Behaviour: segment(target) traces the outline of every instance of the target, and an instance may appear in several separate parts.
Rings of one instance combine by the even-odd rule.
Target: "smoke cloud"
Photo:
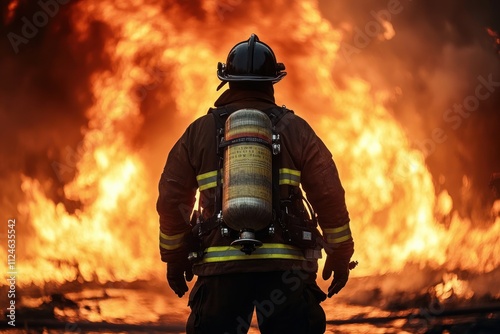
[[[6,1],[1,4],[2,23],[0,27],[0,77],[0,116],[2,127],[0,142],[0,158],[3,162],[0,167],[0,180],[2,191],[0,205],[3,212],[15,213],[17,204],[21,199],[20,183],[22,174],[40,180],[46,189],[47,194],[51,194],[56,201],[64,201],[62,194],[62,187],[75,173],[72,160],[82,138],[82,129],[86,124],[85,110],[94,102],[90,87],[90,77],[93,72],[108,65],[102,51],[103,39],[105,35],[105,27],[97,22],[94,23],[88,39],[75,42],[76,38],[72,25],[70,12],[74,3],[66,1]],[[62,173],[53,162],[61,162],[67,166]]]
[[[500,139],[498,133],[500,125],[500,60],[498,56],[498,47],[486,29],[500,30],[500,8],[497,1],[431,1],[391,0],[387,1],[319,1],[321,11],[333,26],[344,31],[337,78],[341,87],[343,76],[351,74],[361,77],[375,87],[383,87],[394,95],[388,106],[394,116],[406,130],[410,143],[424,153],[428,167],[433,176],[437,192],[446,189],[452,196],[455,208],[465,217],[477,216],[484,219],[488,214],[493,198],[488,188],[488,181],[493,172],[500,170]]]

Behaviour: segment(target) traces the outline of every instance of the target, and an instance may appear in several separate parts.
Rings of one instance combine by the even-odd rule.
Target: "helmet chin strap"
[[[228,82],[226,81],[222,81],[218,86],[216,90],[217,91],[218,91]]]

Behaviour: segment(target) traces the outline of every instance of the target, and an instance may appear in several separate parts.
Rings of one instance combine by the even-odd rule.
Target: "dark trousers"
[[[276,271],[271,272],[241,273],[211,276],[198,277],[189,297],[189,304],[191,310],[186,329],[186,334],[242,334],[248,332],[254,309],[256,311],[259,328],[262,334],[296,333],[305,334],[317,334],[324,333],[326,325],[325,313],[319,303],[327,298],[315,282],[315,274],[308,273],[301,271]]]

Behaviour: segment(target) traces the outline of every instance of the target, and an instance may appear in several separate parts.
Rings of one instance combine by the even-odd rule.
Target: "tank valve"
[[[240,250],[246,254],[249,255],[254,251],[255,251],[257,247],[261,247],[263,243],[255,238],[255,232],[252,230],[248,229],[244,229],[240,231],[240,234],[239,239],[236,240],[231,243],[231,246],[240,247]]]

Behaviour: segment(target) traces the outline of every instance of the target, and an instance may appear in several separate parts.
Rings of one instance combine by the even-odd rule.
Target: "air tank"
[[[272,125],[268,116],[261,111],[254,109],[241,109],[231,114],[226,121],[224,138],[227,146],[224,153],[222,210],[224,222],[231,228],[238,231],[258,231],[264,229],[271,223],[272,217],[272,153],[271,149],[272,139]]]

